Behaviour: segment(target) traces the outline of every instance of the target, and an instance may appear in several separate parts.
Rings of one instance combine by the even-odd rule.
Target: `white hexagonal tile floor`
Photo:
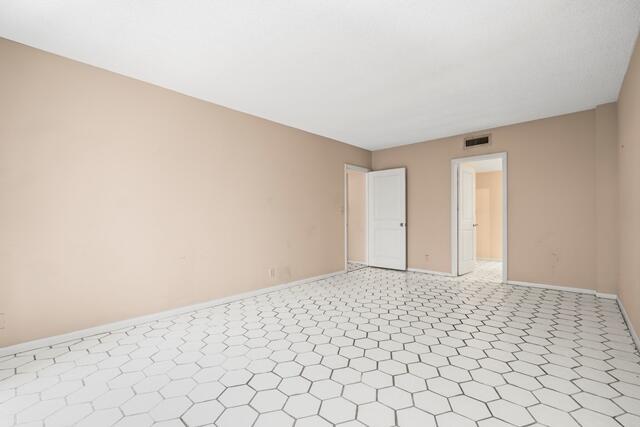
[[[107,333],[0,358],[0,424],[39,426],[75,425],[94,426],[322,426],[530,426],[640,426],[640,358],[615,301],[582,294],[500,284],[490,265],[460,279],[352,266],[346,274]]]

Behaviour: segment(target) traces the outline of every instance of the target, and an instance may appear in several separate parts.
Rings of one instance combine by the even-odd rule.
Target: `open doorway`
[[[455,277],[472,273],[474,278],[495,282],[507,282],[507,201],[506,182],[507,173],[506,152],[497,154],[456,159],[452,160],[452,271]]]
[[[344,181],[345,185],[345,267],[346,271],[353,271],[365,268],[368,264],[367,249],[367,175],[368,169],[357,166],[349,165],[345,165]]]

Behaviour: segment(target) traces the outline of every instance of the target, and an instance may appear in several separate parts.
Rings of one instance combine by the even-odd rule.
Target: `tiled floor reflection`
[[[457,278],[365,268],[335,277],[166,319],[0,359],[0,419],[11,425],[162,426],[350,426],[530,426],[640,426],[640,361],[615,301],[582,294],[510,286],[488,281],[473,274]]]

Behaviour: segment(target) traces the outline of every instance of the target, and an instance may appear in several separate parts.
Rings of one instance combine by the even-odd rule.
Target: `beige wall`
[[[596,254],[597,292],[613,294],[617,293],[618,271],[618,247],[619,241],[618,218],[618,159],[617,106],[614,102],[596,107],[596,182],[596,227],[597,239]]]
[[[640,166],[640,42],[637,41],[624,82],[622,86],[618,103],[619,167],[619,219],[620,235],[619,258],[619,296],[629,315],[636,331],[640,331]]]
[[[499,152],[508,152],[508,211],[509,215],[508,256],[508,280],[532,282],[592,289],[597,289],[596,245],[597,237],[595,181],[596,177],[595,110],[582,112],[488,130],[492,135],[492,146],[463,151],[463,136],[458,136],[373,152],[373,168],[378,169],[407,166],[408,220],[408,263],[410,267],[446,272],[451,271],[450,248],[450,189],[451,159],[460,157]]]
[[[366,175],[362,172],[354,171],[348,171],[347,175],[348,237],[348,260],[353,261],[366,262],[366,239],[365,235],[366,231],[366,209],[365,205],[366,201],[365,190]]]
[[[43,337],[343,269],[344,251],[344,163],[370,166],[370,152],[244,114],[0,39],[0,311],[5,313],[6,328],[0,331],[0,346]],[[268,269],[276,267],[276,278],[270,279]]]
[[[477,236],[476,255],[478,259],[493,260],[501,260],[502,255],[502,174],[499,170],[492,172],[480,172],[476,173],[476,210]]]
[[[462,135],[373,153],[221,107],[0,39],[0,313],[5,313],[5,328],[0,330],[0,346],[61,333],[333,271],[343,269],[343,164],[348,163],[379,169],[407,166],[409,267],[450,272],[450,159],[464,156],[507,151],[509,164],[509,279],[618,292],[636,328],[640,330],[640,169],[640,53],[637,45],[618,102],[584,112],[492,129],[492,146],[462,151]],[[276,278],[269,278],[268,269],[275,268]]]

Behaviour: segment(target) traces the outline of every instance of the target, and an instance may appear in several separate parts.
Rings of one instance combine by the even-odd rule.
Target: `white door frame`
[[[347,179],[348,181],[347,172],[350,171],[355,171],[364,173],[365,179],[365,224],[368,224],[368,177],[367,173],[370,172],[370,169],[352,164],[345,164],[344,167],[344,238],[344,269],[347,270],[348,262],[348,190]],[[365,262],[368,266],[368,233],[365,233]]]
[[[508,276],[508,201],[507,174],[508,170],[507,165],[507,153],[505,152],[491,154],[456,158],[451,160],[451,259],[451,272],[453,276],[458,276],[458,202],[459,170],[460,164],[469,162],[494,159],[502,159],[502,209],[503,213],[502,224],[502,279],[506,284]]]

